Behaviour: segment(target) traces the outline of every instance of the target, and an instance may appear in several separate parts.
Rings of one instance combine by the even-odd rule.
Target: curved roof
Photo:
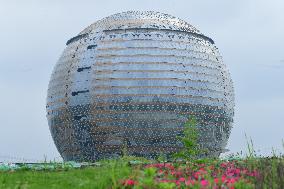
[[[118,13],[104,18],[92,24],[79,33],[77,36],[73,37],[67,41],[66,45],[78,40],[86,37],[90,34],[100,33],[104,31],[113,30],[136,29],[147,29],[164,30],[168,30],[184,32],[188,32],[194,35],[202,38],[209,41],[212,45],[215,42],[210,38],[204,35],[196,28],[185,21],[171,15],[163,13],[152,11],[128,11],[126,12]]]
[[[83,30],[79,35],[81,35],[85,33],[89,33],[93,31],[97,32],[103,30],[119,29],[138,28],[143,28],[164,29],[175,30],[191,32],[192,33],[201,34],[200,31],[185,21],[171,15],[153,11],[128,11],[126,12],[118,13],[104,18],[92,24]]]

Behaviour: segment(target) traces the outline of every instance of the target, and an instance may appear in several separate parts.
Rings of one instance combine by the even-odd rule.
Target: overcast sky
[[[235,153],[246,150],[245,132],[254,141],[255,149],[265,155],[272,151],[272,147],[284,152],[281,141],[284,137],[284,34],[284,0],[240,0],[236,1],[228,0],[142,0],[92,0],[88,1],[54,0],[28,0],[24,1],[0,0],[0,152],[0,159],[15,159],[43,160],[45,155],[49,159],[60,157],[52,140],[47,123],[45,108],[47,87],[52,70],[64,48],[67,40],[75,36],[86,27],[99,19],[115,13],[131,10],[152,10],[170,14],[185,20],[197,28],[204,34],[212,38],[222,54],[224,61],[228,66],[234,83],[236,100],[235,115],[235,123],[227,147],[230,151]]]

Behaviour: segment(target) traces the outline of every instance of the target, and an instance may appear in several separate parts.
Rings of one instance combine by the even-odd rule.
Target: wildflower
[[[238,180],[234,178],[230,178],[228,181],[228,183],[234,184],[234,183]]]
[[[181,182],[185,182],[185,178],[184,177],[180,177],[182,178],[179,178],[180,183]]]
[[[217,185],[219,183],[219,179],[218,178],[214,178],[214,181]]]
[[[188,185],[186,186],[190,185],[194,185],[195,183],[195,181],[190,179],[185,181],[185,185]]]
[[[198,170],[197,172],[195,172],[193,176],[194,176],[195,179],[200,179],[198,178],[202,175],[201,174]]]
[[[173,165],[169,163],[167,163],[166,162],[165,167],[171,170],[174,170],[175,169]]]
[[[128,179],[124,181],[124,186],[133,186],[137,183],[135,181],[131,179]]]
[[[226,176],[224,175],[222,175],[221,180],[223,184],[226,180]]]
[[[241,171],[239,168],[237,168],[234,170],[235,174],[239,175]]]
[[[201,180],[200,183],[202,186],[206,186],[210,183],[206,180]]]
[[[227,163],[223,162],[220,164],[220,167],[225,168],[227,167]]]

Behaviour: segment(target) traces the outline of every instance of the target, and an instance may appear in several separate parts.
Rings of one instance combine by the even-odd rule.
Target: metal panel
[[[147,157],[154,157],[162,153],[168,155],[182,148],[181,142],[175,137],[182,134],[183,126],[189,116],[194,116],[198,119],[199,143],[202,147],[209,149],[209,156],[218,156],[225,148],[233,122],[234,108],[234,94],[232,80],[219,52],[215,45],[213,40],[201,33],[195,28],[186,22],[170,15],[151,11],[140,12],[136,11],[131,11],[113,15],[98,21],[86,28],[78,35],[69,40],[52,73],[48,89],[47,104],[47,116],[50,129],[55,143],[64,160],[89,161],[118,156],[122,154],[122,150],[126,145],[129,154]]]

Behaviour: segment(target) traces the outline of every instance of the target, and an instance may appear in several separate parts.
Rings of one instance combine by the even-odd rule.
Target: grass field
[[[19,189],[48,189],[79,188],[85,189],[94,188],[107,188],[115,185],[116,180],[128,176],[131,172],[131,168],[121,161],[105,161],[102,166],[93,166],[82,168],[57,168],[54,170],[36,170],[24,168],[19,170],[5,171],[0,172],[0,188]]]
[[[49,189],[80,188],[84,189],[117,188],[202,188],[227,188],[231,189],[236,188],[275,188],[284,189],[284,161],[283,157],[262,158],[252,157],[248,157],[244,159],[232,160],[204,159],[184,162],[150,162],[146,160],[133,161],[133,158],[124,158],[116,160],[102,161],[96,166],[87,166],[83,168],[62,167],[61,164],[51,163],[45,165],[55,165],[56,169],[51,169],[47,168],[42,170],[36,170],[32,168],[23,167],[17,170],[12,170],[0,171],[0,188],[23,189]]]
[[[127,156],[127,149],[125,149],[123,155],[120,159],[104,160],[94,163],[81,163],[70,162],[56,163],[54,162],[38,164],[13,164],[0,166],[0,189],[85,189],[102,189],[107,188],[144,189],[170,189],[174,188],[229,189],[284,189],[284,155],[268,157],[258,157],[255,152],[252,141],[247,143],[248,153],[245,157],[231,156],[226,159],[212,158],[211,159],[201,158],[201,154],[205,152],[200,149],[197,143],[197,134],[195,126],[196,119],[191,118],[186,125],[184,132],[184,136],[178,138],[183,142],[184,148],[167,160],[166,156],[162,155],[155,160],[149,160],[142,158]]]

